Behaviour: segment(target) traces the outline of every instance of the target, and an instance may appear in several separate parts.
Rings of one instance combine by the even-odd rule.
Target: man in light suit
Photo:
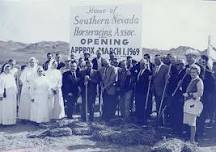
[[[117,103],[116,96],[116,86],[117,74],[114,67],[110,65],[110,63],[106,60],[104,60],[102,64],[103,64],[103,66],[99,72],[100,72],[101,80],[102,95],[103,99],[102,114],[102,119],[106,121],[108,121],[113,118],[114,118],[116,110]]]
[[[161,60],[161,56],[159,55],[155,55],[155,68],[153,74],[153,93],[155,97],[156,105],[157,114],[158,114],[160,105],[161,103],[161,101],[163,94],[165,86],[165,84],[167,81],[168,77],[168,73],[169,67],[167,65],[163,64]],[[163,109],[164,104],[163,103],[162,109]],[[166,98],[166,93],[165,96]],[[164,103],[166,102],[162,102]]]

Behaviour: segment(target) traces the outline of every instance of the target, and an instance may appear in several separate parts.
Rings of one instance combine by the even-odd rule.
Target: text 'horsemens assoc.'
[[[97,16],[93,15],[93,16],[86,18],[81,18],[80,16],[76,16],[75,15],[73,24],[76,25],[99,25],[106,24],[104,25],[113,24],[139,24],[139,18],[138,18],[134,15],[127,17],[123,17],[119,15],[114,15],[110,18],[100,18]]]

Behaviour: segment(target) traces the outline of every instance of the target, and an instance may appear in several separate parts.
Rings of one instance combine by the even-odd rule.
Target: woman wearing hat
[[[16,112],[17,104],[16,97],[17,93],[17,89],[16,82],[14,76],[10,71],[11,70],[11,66],[9,64],[5,64],[4,66],[3,64],[2,72],[0,75],[0,124],[5,125],[11,125],[16,124],[16,118],[17,110]]]
[[[182,94],[185,98],[184,113],[183,123],[189,125],[191,129],[190,130],[190,140],[193,144],[195,142],[196,126],[196,120],[197,118],[200,114],[202,110],[202,107],[198,105],[200,105],[201,104],[200,99],[202,97],[203,93],[203,89],[204,87],[203,82],[199,76],[200,74],[200,68],[199,66],[194,64],[195,65],[191,65],[190,72],[191,80],[187,88],[186,93]]]

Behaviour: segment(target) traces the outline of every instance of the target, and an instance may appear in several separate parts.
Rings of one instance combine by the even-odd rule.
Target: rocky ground
[[[171,149],[171,152],[191,152],[197,150],[205,152],[216,152],[216,143],[215,128],[209,128],[206,136],[199,141],[198,147],[194,147],[189,144],[177,139],[173,139],[173,135],[171,134],[169,129],[165,128],[154,129],[150,127],[143,128],[136,126],[132,124],[125,124],[120,121],[122,120],[114,120],[111,124],[107,124],[100,122],[95,123],[91,124],[82,123],[78,121],[74,120],[65,120],[57,122],[39,125],[39,126],[30,123],[24,124],[18,122],[18,124],[14,126],[0,127],[0,151],[3,152],[55,152],[65,152],[69,151],[78,152],[99,152],[103,151],[108,152],[152,152],[167,151],[167,149]]]
[[[71,136],[53,137],[49,136],[51,135],[47,135],[40,137],[30,137],[34,135],[36,136],[41,134],[42,133],[46,132],[47,128],[43,126],[36,126],[32,124],[29,123],[25,124],[18,123],[16,126],[0,127],[0,151],[3,152],[45,152],[43,151],[50,152],[65,152],[69,151],[78,152],[97,152],[104,151],[111,152],[109,151],[118,152],[132,151],[134,152],[150,150],[149,146],[142,145],[124,146],[115,144],[111,144],[107,142],[103,142],[97,141],[92,139],[90,135],[74,135],[74,132]],[[48,125],[49,129],[48,130],[53,127],[49,126]]]

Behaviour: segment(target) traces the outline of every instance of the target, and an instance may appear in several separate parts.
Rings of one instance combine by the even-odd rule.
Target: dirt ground
[[[27,134],[37,131],[39,131],[41,128],[31,124],[25,124],[18,123],[16,126],[0,127],[0,151],[3,152],[58,152],[65,152],[69,151],[78,152],[102,152],[100,151],[109,152],[126,152],[131,151],[135,152],[144,151],[150,151],[150,147],[146,146],[139,145],[137,146],[130,146],[128,147],[99,142],[93,141],[91,140],[89,136],[73,136],[75,135],[64,137],[46,137],[42,139],[38,138],[27,138]]]
[[[40,138],[27,138],[27,135],[31,133],[40,131],[42,128],[29,123],[25,124],[21,124],[20,121],[17,125],[4,127],[5,126],[0,126],[0,152],[66,152],[70,151],[77,152],[102,152],[100,151],[107,152],[150,152],[151,148],[150,146],[141,145],[133,146],[124,146],[107,143],[95,141],[91,140],[90,136],[75,136],[75,135],[64,137],[46,137],[42,139]],[[216,152],[216,127],[208,127],[206,134],[198,143],[199,147],[202,152]],[[167,137],[168,138],[173,136],[169,134],[169,129],[165,129],[161,128],[158,132]]]

